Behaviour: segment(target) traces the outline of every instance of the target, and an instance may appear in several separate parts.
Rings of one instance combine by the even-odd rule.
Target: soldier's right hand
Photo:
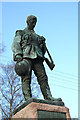
[[[22,56],[21,55],[17,55],[16,58],[17,63],[18,62],[22,61]]]

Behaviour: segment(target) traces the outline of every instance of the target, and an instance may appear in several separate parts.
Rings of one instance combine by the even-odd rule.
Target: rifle
[[[53,70],[53,69],[55,66],[55,65],[49,52],[46,46],[45,45],[46,50],[51,61],[51,62],[48,60],[49,59],[44,57],[44,59],[50,69]]]

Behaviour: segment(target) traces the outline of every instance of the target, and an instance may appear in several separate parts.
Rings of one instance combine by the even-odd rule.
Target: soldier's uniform
[[[16,61],[16,57],[19,55],[20,55],[24,58],[22,59],[26,59],[27,60],[29,64],[29,68],[30,68],[28,72],[25,76],[21,76],[22,80],[22,89],[25,99],[26,100],[31,97],[31,90],[30,86],[31,80],[31,75],[32,69],[37,77],[38,82],[40,86],[42,93],[45,99],[49,99],[48,100],[52,98],[52,97],[48,83],[48,77],[47,77],[43,63],[44,59],[44,55],[46,51],[45,46],[45,38],[42,36],[37,35],[34,31],[28,30],[28,28],[23,29],[25,30],[20,30],[16,31],[14,39],[12,46],[13,53],[14,57],[14,61]]]

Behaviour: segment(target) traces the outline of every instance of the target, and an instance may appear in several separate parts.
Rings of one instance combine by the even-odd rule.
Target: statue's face
[[[28,26],[30,29],[34,29],[34,28],[36,24],[36,19],[35,18],[31,18],[28,22]]]

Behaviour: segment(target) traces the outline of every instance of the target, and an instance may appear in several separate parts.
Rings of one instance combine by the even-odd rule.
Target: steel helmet
[[[27,60],[23,60],[21,61],[16,63],[15,66],[15,72],[20,76],[24,76],[29,73],[30,69],[30,65],[28,61]]]

